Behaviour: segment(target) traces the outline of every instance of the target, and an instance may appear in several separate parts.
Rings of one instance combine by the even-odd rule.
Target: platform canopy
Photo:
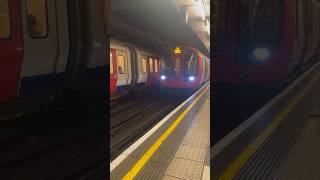
[[[209,57],[210,47],[210,0],[130,0],[111,0],[110,3],[111,27],[111,37],[120,39],[137,44],[155,48],[172,48],[179,44],[187,45],[195,47]]]

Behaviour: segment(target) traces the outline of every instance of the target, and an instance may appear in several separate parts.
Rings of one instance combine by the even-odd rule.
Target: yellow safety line
[[[184,118],[187,114],[206,91],[208,87],[206,87],[192,104],[189,105],[179,116],[161,136],[151,147],[142,157],[133,167],[122,179],[125,180],[130,180],[134,178],[139,172],[151,157],[157,150],[160,146]]]
[[[270,135],[272,132],[285,118],[293,109],[297,104],[305,95],[311,88],[314,84],[315,82],[319,80],[320,75],[319,73],[311,79],[307,84],[301,93],[297,96],[296,96],[294,100],[290,102],[288,106],[275,117],[274,119],[263,131],[244,151],[240,154],[236,160],[231,163],[231,164],[218,179],[221,180],[229,180],[231,179],[238,174],[240,170],[255,153],[257,150],[264,142]]]

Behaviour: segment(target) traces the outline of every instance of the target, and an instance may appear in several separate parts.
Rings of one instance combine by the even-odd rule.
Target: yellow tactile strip
[[[169,164],[168,168],[165,173],[165,177],[172,177],[184,179],[192,179],[197,180],[201,179],[202,173],[203,171],[206,152],[209,148],[210,140],[210,101],[206,100],[200,111],[197,114],[188,132],[170,164]]]

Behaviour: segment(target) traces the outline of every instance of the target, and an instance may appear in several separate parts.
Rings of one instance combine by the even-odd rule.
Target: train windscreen
[[[268,42],[272,42],[280,40],[281,34],[281,24],[282,0],[239,0],[238,9],[238,40],[241,42],[248,42],[246,43],[255,42],[259,42],[263,43]]]
[[[185,58],[184,56],[185,62],[185,66],[184,68],[185,72],[185,76],[187,77],[192,76],[196,76],[198,72],[198,58],[196,54],[192,53],[186,53]]]

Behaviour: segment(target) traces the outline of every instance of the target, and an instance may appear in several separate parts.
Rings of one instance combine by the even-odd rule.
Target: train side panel
[[[116,56],[116,50],[112,48],[110,50],[110,57],[109,61],[110,59],[109,66],[110,64],[109,68],[110,67],[109,71],[110,77],[110,96],[114,94],[116,92],[117,84],[117,73]]]
[[[140,50],[137,50],[137,56],[138,72],[138,76],[137,83],[140,84],[144,84],[145,86],[147,79],[148,75],[147,71],[148,72],[147,60],[147,56],[146,53]]]
[[[58,85],[62,82],[62,76],[59,77],[55,75],[55,68],[57,61],[56,57],[58,52],[57,27],[56,23],[57,21],[55,1],[32,1],[22,0],[22,20],[23,28],[24,50],[24,54],[20,86],[20,94],[27,96],[38,94],[39,95],[47,94],[49,92],[62,85]]]
[[[21,15],[20,6],[21,8],[20,0],[5,0],[0,2],[0,14],[2,14],[2,20],[0,26],[3,29],[0,29],[0,91],[0,102],[8,100],[15,97],[17,95],[18,85],[20,75],[23,53],[23,48],[21,26]]]
[[[85,71],[84,87],[99,87],[106,90],[105,83],[106,79],[105,73],[106,75],[107,62],[105,58],[108,52],[106,50],[109,45],[105,40],[106,33],[107,29],[103,28],[104,26],[104,19],[99,17],[104,17],[104,2],[100,0],[101,1],[87,1],[88,10],[87,14],[88,14],[88,57],[86,64]]]

